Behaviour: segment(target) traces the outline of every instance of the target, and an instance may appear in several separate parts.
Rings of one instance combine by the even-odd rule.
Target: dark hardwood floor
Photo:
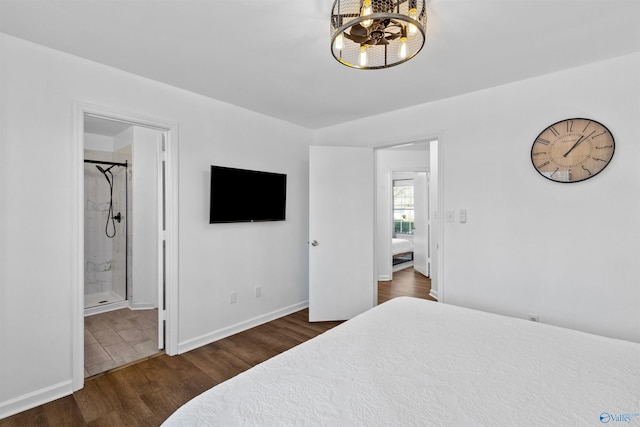
[[[393,273],[393,281],[382,281],[378,282],[378,303],[382,303],[398,296],[411,296],[435,301],[435,299],[428,294],[431,290],[431,279],[422,275],[412,268],[407,268]]]
[[[266,360],[332,328],[342,322],[308,322],[308,311],[306,309],[177,356],[161,355],[87,379],[84,388],[71,395],[1,420],[0,427],[17,426],[158,426],[181,405],[202,392]],[[395,280],[388,282],[379,282],[379,303],[403,295],[429,299],[430,280],[410,268],[393,274]]]

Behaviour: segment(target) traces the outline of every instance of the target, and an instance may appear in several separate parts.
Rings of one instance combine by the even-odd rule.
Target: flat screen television
[[[261,221],[285,221],[286,199],[286,184],[287,178],[286,174],[275,173],[216,166],[211,166],[210,207],[210,223],[256,222]]]

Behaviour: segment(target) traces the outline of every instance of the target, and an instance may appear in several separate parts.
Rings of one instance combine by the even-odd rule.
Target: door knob
[[[312,246],[318,246],[318,244],[319,244],[317,240],[312,240],[311,243]]]

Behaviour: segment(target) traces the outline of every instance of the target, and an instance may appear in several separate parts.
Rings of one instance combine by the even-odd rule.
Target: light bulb
[[[367,65],[368,60],[367,55],[367,46],[363,44],[360,48],[360,51],[358,59],[358,63],[360,67],[366,67]]]
[[[408,16],[416,21],[418,17],[417,9],[413,8],[409,10],[409,12]],[[408,24],[408,32],[411,36],[412,35],[417,33],[417,27],[413,24],[409,23],[411,24]]]
[[[371,4],[371,0],[364,0],[363,3],[360,16],[363,17],[371,15],[373,13]],[[363,21],[359,24],[364,27],[368,27],[372,25],[373,21],[373,20],[369,19],[364,21]]]
[[[400,44],[398,52],[398,56],[402,59],[406,59],[407,55],[407,37],[401,37],[400,40]]]
[[[337,50],[342,50],[344,47],[344,39],[342,31],[341,33],[336,36],[334,42],[334,48]]]

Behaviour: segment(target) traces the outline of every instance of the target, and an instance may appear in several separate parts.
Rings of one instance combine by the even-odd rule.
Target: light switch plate
[[[446,214],[446,221],[450,223],[453,223],[455,220],[455,212],[453,211],[447,211]]]

